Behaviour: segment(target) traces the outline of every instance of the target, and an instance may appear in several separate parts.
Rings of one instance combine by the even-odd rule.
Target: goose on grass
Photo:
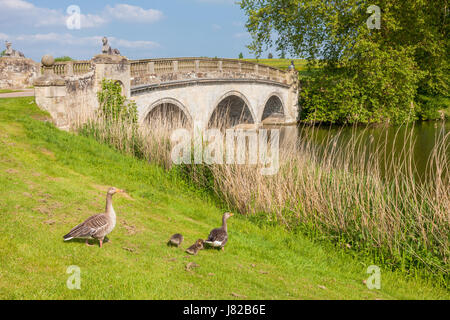
[[[234,215],[232,214],[234,213],[226,212],[225,212],[222,218],[222,226],[219,228],[213,229],[210,233],[206,241],[205,240],[205,244],[211,247],[220,248],[224,251],[224,247],[228,240],[227,220]]]
[[[90,217],[86,220],[80,224],[74,227],[68,234],[64,235],[64,241],[67,241],[76,238],[86,239],[86,244],[89,245],[89,239],[93,238],[99,240],[100,247],[102,247],[103,241],[106,235],[108,235],[114,228],[116,224],[116,214],[113,207],[112,202],[112,196],[117,193],[121,193],[125,191],[114,187],[112,187],[107,191],[106,204],[106,208],[104,213],[98,214]]]

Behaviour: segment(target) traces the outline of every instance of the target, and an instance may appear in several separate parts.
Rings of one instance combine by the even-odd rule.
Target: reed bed
[[[184,166],[190,181],[200,187],[211,189],[228,207],[245,215],[254,215],[283,224],[289,229],[300,229],[305,232],[336,241],[347,249],[366,253],[386,265],[406,271],[423,270],[436,276],[448,287],[450,253],[449,248],[450,224],[449,165],[449,145],[450,133],[443,133],[438,136],[426,170],[426,177],[419,182],[413,158],[414,141],[411,134],[394,138],[402,141],[403,147],[400,154],[389,153],[387,134],[367,143],[363,138],[363,133],[355,133],[345,144],[340,141],[340,134],[330,133],[319,146],[310,139],[285,139],[280,150],[280,168],[278,174],[271,176],[261,175],[258,165],[196,165]],[[186,126],[184,121],[173,119],[169,123],[160,118],[149,125],[137,125],[123,121],[108,124],[101,115],[97,114],[86,121],[77,123],[74,128],[84,134],[89,135],[122,151],[158,164],[168,170],[172,168],[170,136],[175,128]],[[300,128],[300,136],[313,137],[318,132],[312,127]]]

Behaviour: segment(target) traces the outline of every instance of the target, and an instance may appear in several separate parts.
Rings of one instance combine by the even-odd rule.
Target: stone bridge
[[[96,96],[103,78],[119,81],[126,96],[135,101],[138,107],[139,121],[143,124],[155,117],[165,117],[173,120],[173,114],[177,114],[189,123],[198,127],[204,128],[215,125],[215,121],[225,122],[231,126],[245,123],[257,126],[263,123],[282,123],[290,124],[296,122],[298,111],[298,75],[295,70],[285,71],[264,65],[239,60],[211,58],[188,58],[129,60],[124,57],[101,54],[88,61],[75,61],[55,63],[50,56],[43,56],[43,76],[35,80],[35,94],[38,105],[50,112],[59,127],[67,127],[73,119],[98,108]]]

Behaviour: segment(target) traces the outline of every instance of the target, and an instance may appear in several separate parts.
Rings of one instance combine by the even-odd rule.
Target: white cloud
[[[159,48],[160,44],[156,42],[150,41],[139,40],[133,41],[123,39],[119,39],[114,37],[109,37],[109,42],[113,45],[119,48],[136,48],[147,49],[145,48],[152,49]]]
[[[240,0],[195,0],[198,2],[212,4],[234,4]]]
[[[0,0],[0,6],[2,9],[0,12],[0,26],[19,26],[46,27],[65,26],[68,15],[62,10],[44,8],[38,7],[31,3],[23,0]],[[88,28],[97,27],[106,23],[106,19],[98,15],[92,14],[81,14],[81,26],[84,28]]]
[[[65,26],[68,16],[66,12],[61,9],[54,9],[38,7],[31,3],[23,0],[0,0],[0,27],[22,26],[43,27]],[[144,9],[140,7],[126,4],[118,4],[113,7],[107,6],[99,14],[85,13],[81,7],[81,28],[95,28],[114,21],[121,21],[137,23],[153,23],[161,20],[164,16],[161,11],[153,9]]]
[[[26,57],[32,58],[38,62],[44,54],[48,53],[56,57],[61,56],[70,56],[75,59],[90,59],[97,54],[101,53],[103,35],[99,35],[79,37],[69,33],[59,33],[52,32],[48,33],[24,34],[14,36],[0,33],[0,40],[8,40],[12,42],[14,49],[22,51]],[[153,52],[162,46],[158,43],[153,41],[137,40],[132,40],[117,38],[112,36],[108,38],[111,47],[119,49],[122,55],[132,58],[145,58],[153,55]]]
[[[61,33],[45,33],[43,34],[29,34],[14,36],[11,37],[11,41],[26,42],[30,44],[41,43],[55,43],[66,46],[88,46],[101,48],[102,43],[101,42],[103,36],[76,37],[69,33],[59,34]],[[160,46],[158,43],[151,41],[146,41],[140,40],[134,41],[116,38],[114,37],[108,37],[111,46],[121,48],[121,47],[128,48],[150,48],[148,49],[156,48]],[[1,33],[0,38],[1,40],[2,34]]]
[[[233,35],[235,39],[236,38],[245,38],[250,37],[250,34],[247,32],[239,32],[241,33],[236,33]]]
[[[220,30],[223,28],[221,26],[217,24],[213,24],[212,27],[214,30]]]
[[[146,23],[153,23],[161,20],[164,16],[162,12],[158,10],[152,9],[144,9],[140,7],[126,4],[118,4],[113,7],[107,5],[104,11],[104,15],[109,18],[121,21],[131,22]]]

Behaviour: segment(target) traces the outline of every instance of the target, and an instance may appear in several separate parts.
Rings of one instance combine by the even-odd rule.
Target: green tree
[[[417,98],[419,93],[426,95],[448,96],[450,67],[448,51],[450,50],[448,15],[448,0],[412,0],[407,2],[392,0],[381,0],[376,2],[381,10],[381,24],[379,29],[368,28],[367,21],[372,13],[366,13],[372,1],[358,0],[324,1],[319,0],[241,0],[241,7],[248,16],[247,27],[254,40],[248,48],[257,55],[271,47],[307,59],[309,67],[318,67],[311,73],[311,78],[304,80],[302,94],[303,119],[336,122],[372,122],[387,121],[398,122],[414,120],[424,107]]]
[[[268,59],[273,59],[273,54],[271,53],[268,54]]]
[[[239,55],[239,59],[243,59],[244,57],[242,51]]]
[[[7,50],[3,50],[0,54],[0,58],[1,57],[5,55],[5,51]]]

